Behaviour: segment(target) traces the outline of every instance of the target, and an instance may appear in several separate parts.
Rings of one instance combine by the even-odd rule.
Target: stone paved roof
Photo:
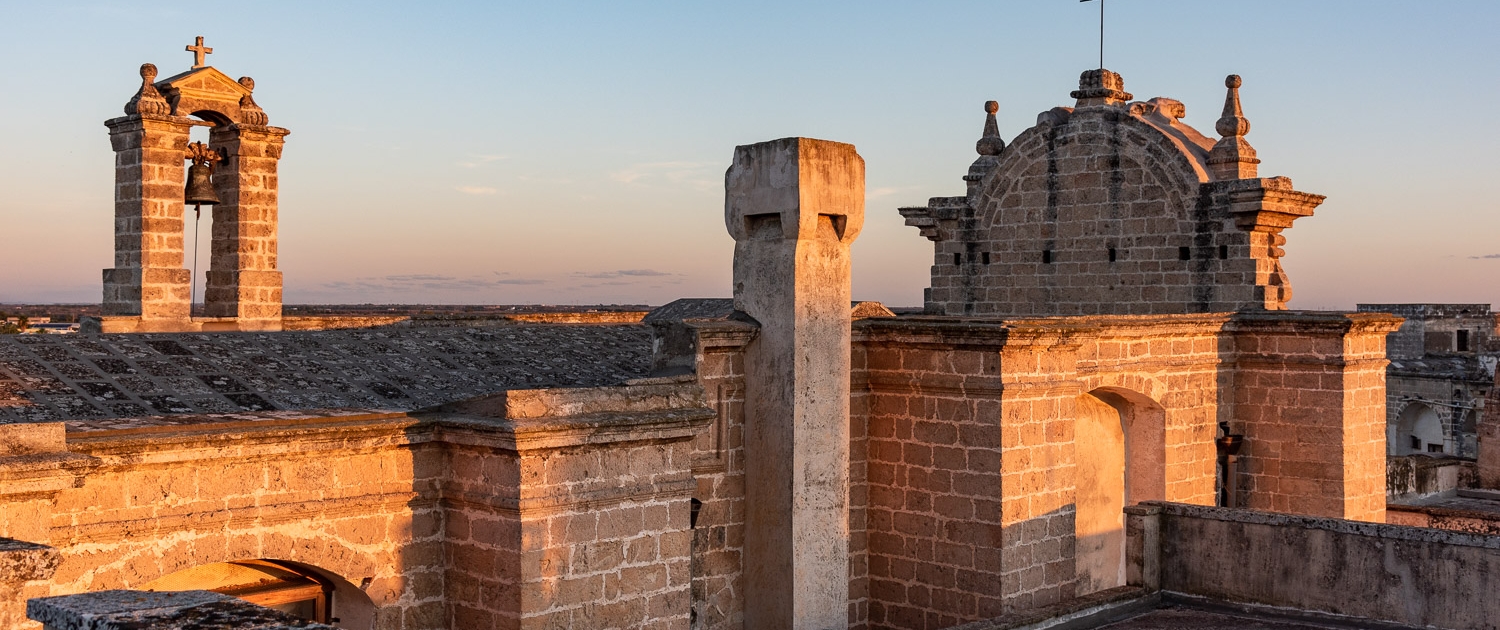
[[[521,324],[470,328],[388,328],[266,333],[87,335],[0,335],[0,423],[126,418],[167,414],[210,414],[249,411],[357,408],[411,410],[516,387],[597,386],[643,376],[650,370],[650,328],[643,325],[593,325]]]

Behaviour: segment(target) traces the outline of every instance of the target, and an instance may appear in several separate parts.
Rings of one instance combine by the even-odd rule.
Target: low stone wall
[[[1226,601],[1301,609],[1419,627],[1454,628],[1493,627],[1494,619],[1500,619],[1500,601],[1491,596],[1500,586],[1500,537],[1339,519],[1292,516],[1245,510],[1153,502],[1127,508],[1129,581],[1134,585]]]
[[[1475,462],[1448,457],[1437,458],[1424,455],[1408,455],[1410,456],[1389,457],[1387,461],[1387,501],[1406,500],[1440,494],[1458,489],[1475,487],[1477,483],[1477,470]]]

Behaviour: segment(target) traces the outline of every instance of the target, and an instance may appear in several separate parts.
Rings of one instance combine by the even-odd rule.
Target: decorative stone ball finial
[[[154,64],[146,63],[140,67],[139,72],[142,79],[142,86],[123,108],[127,115],[164,116],[171,114],[171,107],[153,84],[154,80],[158,74],[158,69]]]
[[[1238,75],[1228,75],[1225,80],[1225,85],[1228,89],[1224,109],[1220,119],[1216,122],[1216,130],[1222,137],[1241,137],[1247,135],[1250,128],[1248,120],[1244,118],[1238,91],[1242,84],[1242,78]]]
[[[998,101],[987,101],[984,108],[986,112],[986,121],[981,139],[976,143],[976,152],[982,156],[999,156],[1006,145],[999,134],[996,116],[999,106]]]
[[[241,117],[241,122],[252,125],[265,126],[268,122],[268,116],[255,102],[251,94],[245,94],[240,100],[239,104]],[[255,83],[251,77],[245,76],[238,79],[238,83],[248,91],[254,91]]]

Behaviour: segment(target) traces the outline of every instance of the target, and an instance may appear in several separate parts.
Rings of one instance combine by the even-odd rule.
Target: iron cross
[[[195,45],[185,47],[185,50],[195,53],[195,62],[191,69],[197,69],[206,67],[205,59],[205,55],[213,53],[213,48],[204,46],[204,36],[197,36]]]
[[[1099,23],[1100,27],[1099,48],[1099,68],[1104,69],[1103,59],[1104,39],[1104,6],[1105,0],[1098,0],[1100,9],[1100,18]],[[1078,0],[1081,2],[1088,2],[1093,0]]]

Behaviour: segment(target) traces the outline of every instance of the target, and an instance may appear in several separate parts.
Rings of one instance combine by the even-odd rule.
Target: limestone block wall
[[[205,564],[252,558],[300,562],[341,580],[340,591],[370,598],[375,630],[559,627],[688,628],[692,617],[690,503],[693,488],[694,436],[704,433],[713,414],[691,376],[617,387],[562,390],[510,390],[420,415],[384,412],[264,413],[190,418],[119,420],[73,426],[65,436],[63,423],[0,425],[0,535],[47,546],[60,560],[47,578],[1,581],[0,614],[12,614],[25,598],[139,587],[163,576]],[[335,593],[333,615],[339,616],[341,594]]]
[[[277,269],[278,165],[287,130],[274,127],[237,124],[213,129],[212,144],[225,154],[226,161],[214,183],[223,203],[213,208],[213,246],[204,297],[206,316],[239,318],[239,330],[280,330],[282,277]]]
[[[377,629],[443,629],[441,515],[436,499],[440,454],[412,433],[415,422],[401,414],[334,417],[264,418],[229,426],[150,428],[81,432],[70,435],[64,452],[74,459],[71,467],[53,471],[67,482],[28,508],[26,487],[13,481],[35,467],[25,458],[0,459],[3,529],[20,538],[57,548],[62,558],[50,580],[27,586],[26,598],[139,586],[157,578],[206,563],[262,558],[289,560],[309,564],[358,584],[369,579],[364,591],[374,603]]]
[[[692,474],[693,436],[703,431],[711,414],[697,385],[671,380],[622,388],[514,391],[446,406],[438,413],[442,440],[453,445],[443,495],[449,510],[446,534],[448,628],[688,628],[692,616],[690,500],[695,484]],[[630,414],[628,426],[617,414]]]
[[[863,481],[850,494],[866,500],[856,503],[852,521],[864,523],[865,537],[854,542],[855,566],[865,569],[854,574],[855,626],[875,628],[936,628],[996,616],[1004,610],[1002,585],[1017,588],[1003,561],[1002,508],[1001,333],[933,322],[903,326],[882,319],[858,322],[854,358],[856,409],[865,413],[854,421],[852,453],[865,453]]]
[[[1082,389],[1119,407],[1127,423],[1150,423],[1152,427],[1138,427],[1134,435],[1128,435],[1134,458],[1126,464],[1151,478],[1141,480],[1135,472],[1135,501],[1163,499],[1196,504],[1215,503],[1217,464],[1213,441],[1218,432],[1217,422],[1230,420],[1232,371],[1224,369],[1234,346],[1223,332],[1227,314],[1146,317],[1110,316],[1079,319],[1098,330],[1082,338],[1077,369]],[[1160,461],[1159,469],[1147,464]]]
[[[865,483],[851,490],[857,501],[850,523],[863,523],[867,536],[852,541],[856,567],[851,590],[856,612],[850,621],[873,628],[940,628],[1052,603],[1089,590],[1081,531],[1088,527],[1115,532],[1112,544],[1088,535],[1106,561],[1119,562],[1124,533],[1120,512],[1079,514],[1095,482],[1079,476],[1083,465],[1103,457],[1102,446],[1074,431],[1086,397],[1105,409],[1114,424],[1123,426],[1128,446],[1117,443],[1128,490],[1131,502],[1162,498],[1207,504],[1215,502],[1215,453],[1212,442],[1221,408],[1218,385],[1226,375],[1225,315],[1212,316],[1094,317],[980,322],[938,318],[871,319],[856,323],[854,409],[865,413],[854,421],[855,453],[864,452]]]
[[[1229,77],[1224,114],[1216,128],[1224,137],[1216,142],[1181,122],[1186,108],[1180,101],[1160,97],[1132,103],[1119,75],[1099,68],[1082,74],[1075,107],[1057,107],[1038,115],[1036,125],[1018,134],[1008,146],[999,136],[995,102],[987,104],[986,132],[976,146],[980,155],[964,178],[968,189],[963,197],[933,197],[925,207],[900,208],[903,217],[934,243],[934,259],[925,303],[928,314],[995,316],[1206,313],[1242,310],[1282,310],[1291,296],[1290,284],[1279,262],[1286,239],[1280,233],[1298,217],[1310,215],[1323,197],[1294,191],[1289,179],[1257,177],[1255,152],[1241,137],[1250,129],[1238,102],[1239,77]]]
[[[1281,512],[1383,522],[1385,501],[1385,335],[1397,328],[1401,320],[1387,315],[1300,312],[1281,314],[1239,314],[1228,325],[1235,343],[1233,426],[1245,435],[1244,467],[1239,490],[1245,507]]]
[[[105,315],[139,316],[144,322],[186,321],[189,317],[190,273],[184,266],[183,184],[185,169],[183,163],[190,127],[186,118],[128,116],[109,121],[110,138],[115,154],[115,267],[103,271],[104,287],[102,311]]]
[[[758,334],[756,326],[729,318],[734,311],[731,299],[717,300],[682,300],[659,309],[645,320],[653,326],[655,342],[654,374],[693,374],[703,390],[708,407],[714,410],[715,418],[693,439],[692,471],[697,484],[691,499],[697,502],[696,516],[692,517],[691,570],[692,629],[737,629],[744,626],[745,593],[743,575],[745,556],[745,452],[744,448],[745,346]]]

